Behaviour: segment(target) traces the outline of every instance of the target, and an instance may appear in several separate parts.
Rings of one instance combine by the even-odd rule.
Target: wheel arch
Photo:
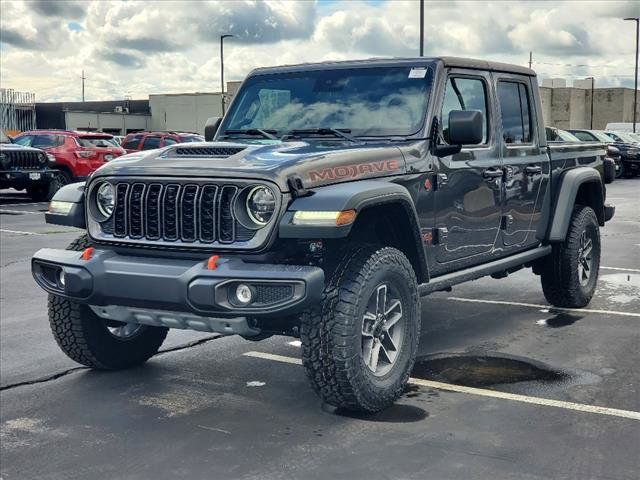
[[[279,225],[279,237],[284,238],[317,239],[333,239],[363,237],[370,243],[373,237],[367,235],[376,234],[374,238],[390,242],[388,246],[394,246],[403,252],[410,260],[420,283],[427,281],[429,277],[425,253],[420,234],[419,222],[414,203],[409,191],[403,186],[392,182],[375,180],[359,181],[333,185],[315,189],[311,195],[295,199],[289,206]],[[352,209],[356,211],[356,220],[349,225],[335,226],[293,225],[293,217],[296,211],[343,211]]]
[[[596,169],[589,167],[577,167],[566,172],[562,176],[551,212],[553,216],[547,238],[551,242],[560,242],[565,240],[574,206],[578,204],[591,207],[595,211],[599,225],[603,226],[605,222],[604,203],[604,188],[600,174]]]

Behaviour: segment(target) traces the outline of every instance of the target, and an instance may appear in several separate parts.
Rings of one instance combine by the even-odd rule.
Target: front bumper
[[[6,183],[25,184],[49,182],[57,171],[48,169],[49,170],[0,170],[0,180]]]
[[[208,269],[206,260],[194,260],[120,255],[113,251],[95,249],[88,260],[82,260],[82,252],[52,249],[41,249],[32,257],[32,273],[37,283],[47,292],[93,306],[123,306],[158,311],[183,312],[204,316],[230,318],[240,316],[263,316],[294,313],[320,301],[324,285],[324,271],[319,267],[272,264],[251,264],[236,258],[219,258],[215,269]],[[253,302],[241,306],[234,294],[239,284],[247,284],[253,293]],[[60,279],[64,271],[64,284]]]

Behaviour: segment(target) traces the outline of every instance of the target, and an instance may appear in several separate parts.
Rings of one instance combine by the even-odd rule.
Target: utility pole
[[[420,57],[424,57],[424,0],[420,0],[420,46],[419,50],[420,54],[419,53]]]
[[[85,100],[85,80],[86,78],[84,74],[84,70],[82,70],[81,81],[82,79],[82,102],[86,101]]]
[[[592,75],[592,77],[588,77],[586,78],[591,80],[591,103],[590,108],[591,106],[590,115],[590,129],[593,130],[593,126],[594,106],[594,85],[595,79]]]
[[[532,67],[532,51],[530,51],[529,56],[529,69],[533,68]]]
[[[639,55],[640,33],[640,17],[631,17],[623,19],[626,21],[636,21],[636,40],[635,63],[635,78],[634,95],[633,118],[633,132],[636,133],[636,124],[637,108],[638,76],[638,59]]]
[[[221,106],[222,116],[224,117],[225,112],[224,83],[224,39],[234,36],[230,34],[224,34],[220,36],[220,54],[221,76]]]

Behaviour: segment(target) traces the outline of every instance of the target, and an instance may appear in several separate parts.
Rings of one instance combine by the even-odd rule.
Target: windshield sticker
[[[415,67],[410,70],[408,78],[425,78],[427,72],[427,68],[420,67],[418,68]]]

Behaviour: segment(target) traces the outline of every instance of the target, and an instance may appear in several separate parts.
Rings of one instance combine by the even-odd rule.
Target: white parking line
[[[553,407],[583,412],[626,418],[634,420],[640,420],[640,412],[603,407],[528,396],[478,388],[456,385],[440,382],[414,378],[410,378],[409,383],[420,386],[442,390],[513,401],[543,406]],[[250,351],[242,354],[249,357],[298,365],[302,364],[301,359],[263,352]]]
[[[46,212],[34,211],[14,210],[0,209],[0,213],[9,214],[43,214]]]
[[[33,203],[15,203],[17,204],[7,203],[2,206],[10,207],[17,206],[32,206],[36,205],[41,206],[46,206],[47,204],[47,202],[37,202]]]
[[[549,309],[553,311],[562,311],[605,314],[612,315],[625,316],[640,317],[640,313],[625,312],[619,311],[581,308],[570,308],[556,307],[548,305],[517,302],[477,299],[457,297],[446,297],[450,300],[463,302],[478,303],[519,306],[541,309]]]
[[[604,269],[622,271],[633,272],[640,273],[640,269],[626,268],[616,267],[600,266],[600,269]]]
[[[17,234],[24,235],[44,235],[46,234],[34,232],[18,231],[11,230],[5,229],[0,229],[0,232]]]

